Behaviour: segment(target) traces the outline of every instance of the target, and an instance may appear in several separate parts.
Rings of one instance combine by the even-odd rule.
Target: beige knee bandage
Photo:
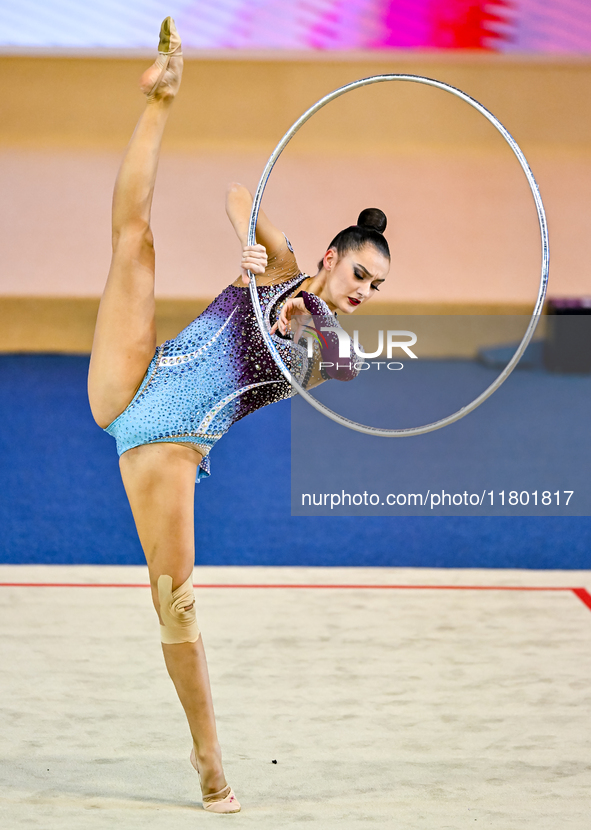
[[[160,615],[162,622],[160,627],[162,644],[194,643],[199,639],[200,633],[196,620],[195,607],[195,600],[191,575],[183,584],[173,591],[172,586],[172,578],[168,575],[161,575],[158,579],[157,587],[160,606]]]

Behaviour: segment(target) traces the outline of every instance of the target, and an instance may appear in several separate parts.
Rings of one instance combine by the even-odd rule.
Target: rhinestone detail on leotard
[[[248,287],[230,285],[212,302],[208,308],[175,338],[166,342],[158,348],[137,393],[125,411],[107,427],[106,431],[116,438],[119,454],[142,444],[168,442],[192,445],[204,455],[200,468],[200,475],[209,475],[208,452],[233,423],[259,408],[292,395],[291,386],[283,377],[262,338],[254,313]],[[278,285],[262,285],[257,288],[267,327],[273,325],[284,302],[306,278],[304,274],[299,275]],[[306,347],[273,334],[274,342],[283,359],[300,383],[306,384],[313,361],[308,359]]]

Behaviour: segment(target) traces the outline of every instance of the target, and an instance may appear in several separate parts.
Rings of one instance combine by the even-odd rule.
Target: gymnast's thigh
[[[161,574],[169,574],[172,578],[174,587],[180,585],[192,571],[195,553],[194,536],[194,493],[197,468],[202,458],[201,454],[191,448],[171,443],[154,443],[133,448],[123,453],[120,458],[121,475],[150,572],[151,581],[154,586]]]

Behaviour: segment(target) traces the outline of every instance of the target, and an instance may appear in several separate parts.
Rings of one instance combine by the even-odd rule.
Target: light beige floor
[[[591,611],[570,592],[264,588],[198,588],[199,621],[207,647],[228,776],[245,808],[234,818],[211,817],[199,809],[198,782],[186,759],[190,746],[182,714],[162,664],[155,618],[146,588],[0,587],[1,826],[11,828],[154,828],[189,827],[216,820],[260,828],[358,828],[373,826],[422,830],[474,827],[588,830],[591,811],[591,740],[587,723],[591,698]],[[202,568],[195,571],[195,582],[210,584],[349,584],[591,586],[591,572],[461,571],[419,569]],[[144,568],[40,567],[0,566],[0,582],[146,583]]]

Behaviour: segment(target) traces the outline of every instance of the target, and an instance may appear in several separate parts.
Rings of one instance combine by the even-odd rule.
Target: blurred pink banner
[[[69,0],[0,0],[0,10],[4,24],[0,33],[0,47],[153,48],[161,18],[169,14],[174,17],[186,47],[196,49],[381,50],[387,49],[434,50],[478,50],[531,53],[591,53],[591,2],[587,0],[215,0],[96,0],[91,4],[74,4]]]

